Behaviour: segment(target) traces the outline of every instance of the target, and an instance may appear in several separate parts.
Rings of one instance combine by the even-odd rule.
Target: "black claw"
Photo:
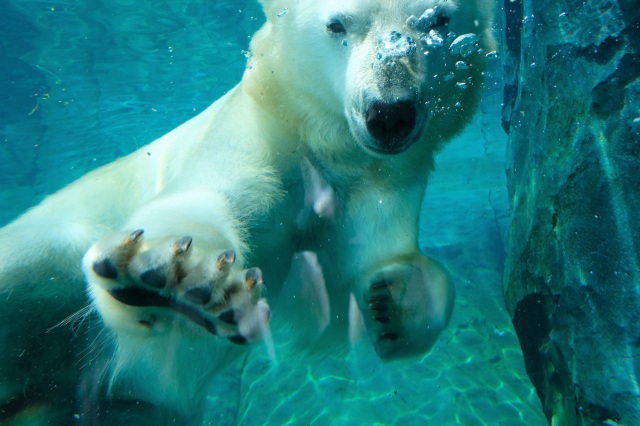
[[[234,335],[236,336],[231,336],[228,338],[232,343],[240,345],[244,345],[247,343],[247,339],[240,335]]]
[[[391,332],[381,332],[378,340],[379,342],[385,340],[394,341],[394,342],[398,340],[399,339],[399,335],[397,333]]]
[[[393,283],[392,281],[382,281],[371,284],[370,287],[372,289],[380,289],[384,288],[391,287]]]
[[[106,258],[100,261],[94,262],[93,267],[94,272],[98,275],[104,278],[112,279],[116,279],[118,275],[117,270],[110,258]]]
[[[390,322],[390,318],[386,316],[375,316],[373,317],[375,321],[385,324],[389,324]]]
[[[186,252],[189,249],[192,242],[192,237],[188,236],[185,236],[180,240],[176,243],[176,249],[175,251],[176,255],[179,254]]]
[[[224,322],[232,325],[236,325],[238,323],[235,319],[233,310],[228,310],[219,315],[219,319]]]
[[[390,298],[391,297],[387,294],[380,294],[369,297],[368,299],[367,299],[370,304],[379,304],[385,302],[387,302]]]
[[[150,269],[142,273],[140,276],[141,281],[150,286],[156,288],[161,289],[165,287],[167,280],[167,278],[162,269],[157,268],[155,269]]]
[[[131,243],[136,242],[143,233],[144,231],[143,229],[139,229],[134,231],[129,235],[129,242]]]
[[[262,283],[262,272],[259,268],[255,267],[248,270],[245,275],[245,285],[248,289],[252,289],[258,284]]]
[[[231,250],[227,250],[219,255],[216,262],[216,268],[221,271],[226,268],[227,268],[234,263],[236,259],[236,255],[235,251]]]
[[[208,287],[196,287],[188,290],[184,293],[184,299],[192,303],[203,305],[207,304],[211,299],[211,289]]]

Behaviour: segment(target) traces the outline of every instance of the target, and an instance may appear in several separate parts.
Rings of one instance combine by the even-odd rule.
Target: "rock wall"
[[[640,189],[640,7],[637,0],[499,0],[498,19],[505,79],[503,126],[509,135],[507,173],[512,220],[509,233],[504,284],[505,299],[523,350],[527,371],[536,388],[549,421],[555,425],[615,424],[640,425]]]

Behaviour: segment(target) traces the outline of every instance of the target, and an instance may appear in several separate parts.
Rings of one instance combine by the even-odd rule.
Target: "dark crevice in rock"
[[[543,409],[546,416],[550,423],[553,423],[552,419],[556,413],[562,413],[560,424],[567,425],[571,425],[580,424],[575,420],[580,417],[580,407],[576,397],[574,396],[575,392],[574,386],[569,369],[561,351],[553,342],[547,341],[540,349],[540,355],[542,359],[542,369],[540,373],[543,378],[542,383],[541,401],[543,402]]]
[[[505,85],[503,94],[502,123],[502,129],[509,135],[511,124],[511,115],[517,98],[518,88],[518,69],[520,60],[523,19],[523,0],[503,0],[504,14],[504,32],[502,41],[504,45],[503,60]]]
[[[608,63],[613,59],[620,49],[625,46],[625,42],[617,37],[609,36],[599,46],[590,46],[579,50],[579,55],[590,61],[594,62],[600,65],[604,65]]]
[[[616,113],[622,109],[624,105],[624,88],[632,81],[640,77],[640,55],[636,54],[626,54],[621,59],[616,71],[596,86],[593,90],[593,95],[592,110],[597,116],[605,117]]]
[[[640,9],[637,0],[619,0],[618,4],[622,13],[622,17],[626,24],[626,29],[631,29],[636,31],[636,33],[640,33]],[[633,43],[633,39],[629,41]]]
[[[506,134],[509,135],[510,131],[511,123],[510,115],[516,100],[517,96],[518,86],[515,84],[504,84],[504,104],[501,125]],[[509,111],[507,113],[507,106]]]
[[[549,334],[551,330],[550,318],[553,308],[553,303],[550,303],[550,292],[540,293],[531,293],[518,302],[513,317],[512,322],[519,338],[520,343],[524,358],[526,370],[535,388],[540,399],[544,401],[544,370],[546,367],[546,362],[541,354],[541,349],[549,340]]]
[[[509,52],[514,55],[519,55],[521,48],[521,34],[523,22],[523,0],[506,0],[503,2],[505,17],[506,15],[506,29],[505,27],[506,36],[505,41]]]

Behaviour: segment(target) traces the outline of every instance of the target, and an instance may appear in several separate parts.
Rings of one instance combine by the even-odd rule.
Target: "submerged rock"
[[[640,214],[640,11],[635,0],[592,1],[501,0],[501,53],[505,74],[503,128],[509,133],[508,184],[512,215],[504,283],[505,299],[523,350],[528,373],[536,388],[549,421],[556,425],[640,424]]]

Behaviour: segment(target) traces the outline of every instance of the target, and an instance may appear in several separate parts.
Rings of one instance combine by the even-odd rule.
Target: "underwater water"
[[[277,361],[272,360],[264,347],[256,345],[238,362],[223,372],[210,386],[205,423],[217,425],[291,424],[480,425],[546,425],[539,398],[526,373],[520,346],[504,304],[502,279],[509,212],[505,174],[506,136],[500,125],[502,94],[501,66],[498,60],[488,74],[483,102],[470,126],[438,154],[424,203],[420,237],[422,251],[447,265],[456,286],[457,298],[452,320],[430,353],[420,358],[383,364],[365,341],[348,351],[338,350],[321,354],[301,352],[287,345],[286,331],[273,329]],[[127,154],[162,135],[203,110],[241,80],[250,37],[264,20],[260,5],[249,1],[138,1],[96,2],[11,0],[0,3],[0,161],[0,225],[4,225],[57,190],[94,169]],[[0,337],[0,345],[12,344]]]

